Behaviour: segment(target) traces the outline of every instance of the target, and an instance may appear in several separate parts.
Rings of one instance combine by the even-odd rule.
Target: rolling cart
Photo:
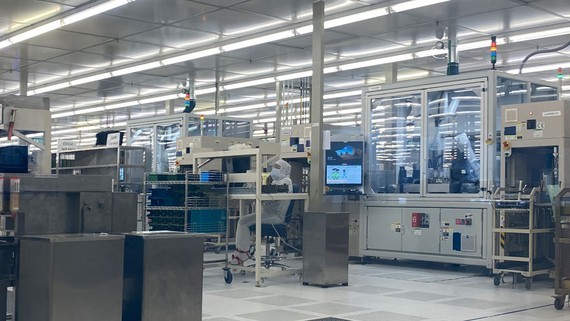
[[[555,246],[555,294],[554,307],[558,310],[562,310],[565,305],[566,296],[570,294],[570,255],[567,254],[570,253],[570,188],[565,188],[558,193],[554,200],[555,236],[554,240]]]
[[[530,194],[523,194],[521,186],[516,193],[508,193],[502,188],[495,191],[493,199],[493,265],[494,285],[499,286],[504,283],[503,278],[507,273],[513,275],[513,285],[519,275],[525,279],[525,288],[530,290],[534,276],[548,275],[553,267],[551,261],[553,225],[552,208],[550,202],[543,201],[543,194],[539,188],[533,188]]]

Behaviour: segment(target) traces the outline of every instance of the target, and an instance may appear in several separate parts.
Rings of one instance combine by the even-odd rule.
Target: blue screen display
[[[326,165],[326,185],[362,185],[362,165]]]

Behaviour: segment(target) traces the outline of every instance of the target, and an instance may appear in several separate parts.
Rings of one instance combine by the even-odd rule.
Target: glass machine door
[[[420,194],[420,169],[422,133],[421,128],[422,105],[421,93],[413,93],[377,98],[372,98],[371,103],[371,130],[370,163],[369,172],[371,189],[377,194]]]
[[[481,84],[477,86],[453,89],[440,90],[427,92],[427,171],[427,194],[478,194],[480,190],[481,164],[481,133],[482,89]]]

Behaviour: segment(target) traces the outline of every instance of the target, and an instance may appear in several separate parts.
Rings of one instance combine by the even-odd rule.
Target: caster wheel
[[[306,286],[310,285],[309,284],[308,282],[303,282],[302,284]]]
[[[554,303],[554,307],[558,310],[562,310],[564,308],[565,302],[565,296],[561,297],[556,297]]]
[[[530,290],[532,286],[532,278],[526,278],[525,281],[525,288],[528,290]]]
[[[216,254],[219,254],[221,252],[221,248],[220,247],[216,247],[214,250],[215,255]]]
[[[224,272],[224,280],[226,284],[231,284],[233,280],[233,276],[230,270]]]
[[[493,278],[493,282],[495,286],[500,286],[501,282],[501,275],[495,275]]]

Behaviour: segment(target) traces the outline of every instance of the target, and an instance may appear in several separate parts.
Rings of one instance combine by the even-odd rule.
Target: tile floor
[[[267,279],[263,287],[256,288],[253,275],[240,275],[234,272],[234,281],[230,286],[224,283],[221,268],[209,268],[204,271],[203,321],[243,321],[248,320],[269,321],[326,320],[379,321],[473,321],[477,320],[492,321],[536,321],[543,320],[570,321],[570,307],[558,312],[553,306],[553,282],[547,279],[535,280],[531,290],[526,290],[523,282],[513,285],[510,278],[505,278],[506,283],[497,288],[493,284],[493,279],[480,269],[463,267],[455,269],[442,265],[387,261],[368,265],[351,264],[349,268],[349,286],[326,288],[303,286],[298,276],[288,276]]]

